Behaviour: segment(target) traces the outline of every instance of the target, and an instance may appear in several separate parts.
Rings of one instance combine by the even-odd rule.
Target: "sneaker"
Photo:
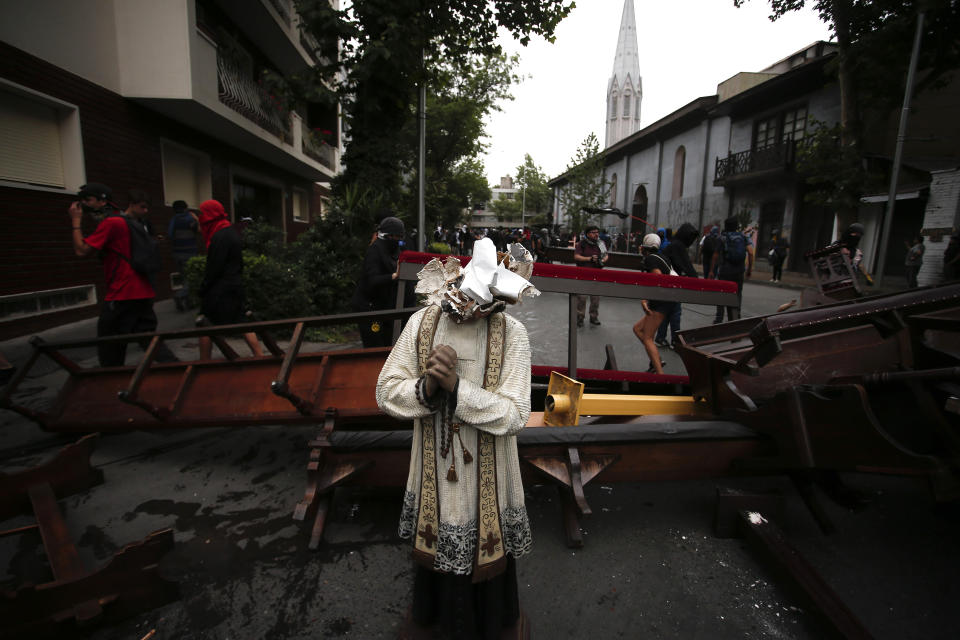
[[[584,327],[584,320],[581,318],[577,320],[577,327],[580,328]]]
[[[599,319],[595,318],[591,318],[590,321],[591,325],[597,325],[597,326],[601,325],[601,321]]]
[[[660,347],[666,348],[670,348],[670,343],[669,343],[665,340],[655,339],[655,344],[659,346]]]

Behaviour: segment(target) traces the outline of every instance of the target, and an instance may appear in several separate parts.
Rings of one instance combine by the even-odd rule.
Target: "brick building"
[[[0,340],[96,315],[104,281],[98,261],[74,257],[66,211],[81,184],[97,181],[113,187],[115,204],[124,208],[127,189],[140,188],[152,196],[150,220],[156,232],[165,232],[175,200],[184,199],[193,207],[211,197],[221,201],[234,220],[247,216],[268,220],[293,238],[321,213],[330,182],[339,169],[339,120],[337,109],[305,104],[287,111],[257,82],[265,69],[286,77],[313,64],[316,46],[299,31],[292,0],[172,0],[164,3],[145,0],[40,0],[26,4],[10,0],[0,0],[0,209],[0,336]],[[166,270],[159,278],[158,298],[171,295],[170,249],[162,242]],[[97,221],[84,218],[84,234],[91,233]]]

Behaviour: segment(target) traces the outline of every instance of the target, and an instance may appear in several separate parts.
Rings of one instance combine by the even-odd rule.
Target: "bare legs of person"
[[[660,355],[654,338],[657,330],[664,319],[664,314],[650,310],[646,301],[643,301],[643,305],[646,315],[633,326],[633,332],[643,345],[650,359],[651,367],[655,373],[662,374],[663,372]]]

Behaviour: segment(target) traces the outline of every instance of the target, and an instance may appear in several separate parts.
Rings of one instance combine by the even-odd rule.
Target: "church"
[[[595,221],[610,233],[645,233],[661,227],[676,228],[687,221],[704,232],[733,215],[758,227],[756,256],[765,256],[773,229],[779,230],[792,244],[786,269],[807,272],[803,254],[838,237],[834,210],[806,201],[807,183],[796,171],[796,147],[819,126],[833,126],[840,121],[840,89],[828,66],[839,52],[835,43],[817,41],[757,71],[741,72],[719,82],[715,95],[697,97],[656,122],[641,128],[642,80],[633,0],[625,0],[612,72],[607,87],[604,155],[604,178],[610,190],[606,205],[631,214],[627,219],[606,214]],[[934,149],[919,136],[907,146],[898,189],[896,211],[887,254],[885,275],[899,276],[903,269],[902,237],[922,231],[927,205],[936,202],[938,212],[957,207],[955,189],[936,186],[960,181],[956,149]],[[858,219],[866,229],[862,243],[866,268],[873,271],[877,266],[881,225],[887,195],[883,193],[863,195]],[[938,139],[944,139],[943,130],[957,130],[948,115],[959,104],[957,87],[919,97],[932,120],[911,122],[911,132],[939,125]],[[889,165],[893,147],[887,128],[872,133],[870,142],[881,162]],[[555,195],[554,220],[563,227],[569,219],[558,198],[566,183],[567,172],[548,181]],[[947,240],[941,234],[931,237],[926,250],[940,256]],[[934,282],[933,266],[923,267],[921,284]],[[954,132],[945,137],[958,140]]]

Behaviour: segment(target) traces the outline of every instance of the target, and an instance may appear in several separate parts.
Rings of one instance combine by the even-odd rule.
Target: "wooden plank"
[[[56,582],[70,581],[82,577],[84,570],[75,546],[69,536],[66,525],[58,506],[52,487],[47,482],[28,487],[28,492],[41,534],[48,560]]]
[[[819,574],[787,540],[780,529],[757,512],[742,511],[741,516],[741,531],[754,548],[765,559],[772,570],[783,579],[800,601],[802,607],[812,613],[831,638],[866,639],[873,637],[854,614]]]

